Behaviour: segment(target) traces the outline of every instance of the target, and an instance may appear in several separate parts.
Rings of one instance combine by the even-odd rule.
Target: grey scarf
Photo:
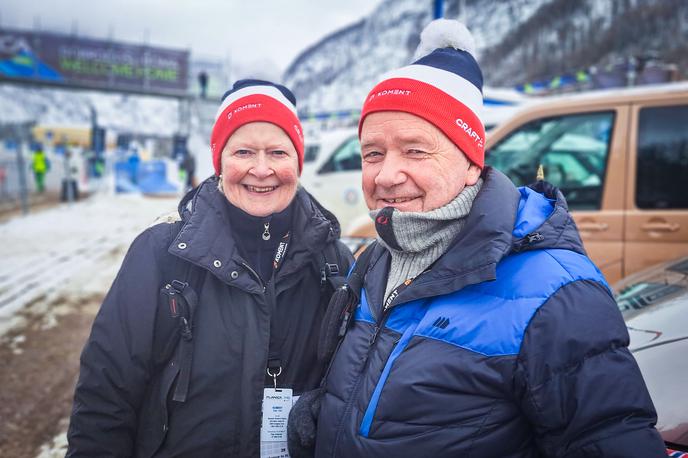
[[[428,212],[401,212],[397,210],[384,209],[371,211],[370,215],[376,223],[379,242],[391,253],[391,263],[385,293],[385,298],[405,280],[414,278],[425,270],[443,254],[463,227],[465,220],[482,185],[482,178],[475,185],[466,187],[451,201],[444,206]],[[379,215],[385,223],[383,228]]]

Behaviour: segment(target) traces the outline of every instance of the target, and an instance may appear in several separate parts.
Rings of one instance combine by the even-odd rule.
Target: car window
[[[361,170],[361,150],[359,141],[357,136],[353,136],[347,140],[335,150],[327,161],[323,164],[318,173],[321,174],[344,171],[354,171]]]
[[[636,206],[642,209],[684,209],[688,207],[688,105],[680,106],[644,108],[640,110],[638,138],[636,185]]]
[[[502,171],[519,187],[535,182],[538,165],[543,165],[546,180],[560,188],[564,194],[571,209],[599,209],[601,200],[614,116],[614,112],[601,112],[553,117],[533,121],[521,127],[490,149],[486,154],[486,163]]]
[[[320,150],[320,145],[318,144],[314,144],[312,145],[307,145],[305,148],[304,153],[304,157],[303,162],[306,163],[314,162],[317,158],[318,154]]]

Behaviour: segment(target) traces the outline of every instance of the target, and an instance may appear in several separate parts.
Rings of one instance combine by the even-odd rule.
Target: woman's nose
[[[261,151],[256,155],[254,165],[249,172],[258,178],[264,178],[269,176],[273,174],[274,172],[269,161],[265,152]]]

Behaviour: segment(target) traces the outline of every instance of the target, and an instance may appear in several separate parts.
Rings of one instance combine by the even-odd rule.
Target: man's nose
[[[390,187],[404,183],[407,178],[406,174],[404,171],[402,161],[394,155],[388,153],[384,159],[378,174],[375,179],[375,184],[381,186]]]

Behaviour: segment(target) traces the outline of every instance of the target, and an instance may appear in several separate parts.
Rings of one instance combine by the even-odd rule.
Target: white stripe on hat
[[[275,99],[280,102],[292,111],[297,116],[297,111],[295,105],[291,103],[283,93],[273,86],[265,85],[253,85],[238,90],[228,95],[223,101],[216,114],[215,118],[215,122],[226,108],[238,99],[248,96],[258,94],[265,95]]]
[[[457,74],[449,71],[426,65],[419,64],[415,64],[391,71],[387,73],[381,78],[380,82],[394,78],[406,78],[416,80],[431,85],[448,94],[465,105],[478,117],[482,119],[483,98],[481,92],[474,84]]]

